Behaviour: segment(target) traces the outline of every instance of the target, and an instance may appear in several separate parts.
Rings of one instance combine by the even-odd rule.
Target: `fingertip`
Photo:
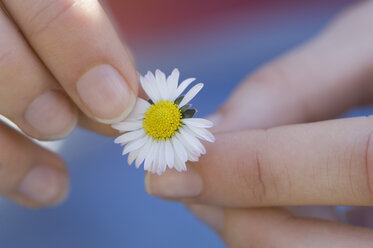
[[[119,72],[115,68],[110,65],[100,65],[90,69],[77,81],[77,92],[82,102],[91,114],[93,118],[102,123],[111,124],[115,123],[127,117],[135,105],[136,101],[136,96],[129,85],[129,84]]]
[[[43,165],[38,165],[33,167],[32,167],[22,180],[19,185],[16,194],[21,197],[23,197],[33,206],[53,206],[58,204],[64,201],[68,195],[69,189],[69,183],[68,174],[66,170],[60,170],[49,166]]]
[[[155,174],[147,173],[145,179],[145,187],[147,192],[152,195],[159,197],[172,199],[176,200],[180,200],[188,198],[192,198],[197,196],[201,193],[202,189],[202,179],[198,172],[189,166],[188,170],[184,172],[179,172],[173,169],[172,170],[168,170],[161,176]]]
[[[50,90],[37,97],[27,108],[24,114],[22,129],[33,137],[42,140],[51,140],[60,139],[65,137],[72,132],[76,125],[78,120],[78,112],[75,106],[67,96],[65,93],[57,90]]]

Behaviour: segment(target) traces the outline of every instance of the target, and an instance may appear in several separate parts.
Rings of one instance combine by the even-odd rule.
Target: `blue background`
[[[69,166],[71,174],[71,193],[65,203],[57,207],[36,211],[23,208],[4,199],[0,199],[0,247],[11,248],[27,247],[31,248],[102,247],[215,247],[225,247],[218,237],[184,208],[182,204],[164,201],[146,194],[143,182],[144,171],[127,166],[126,159],[121,156],[121,148],[113,143],[113,138],[104,137],[78,128],[66,141],[59,152]],[[199,115],[203,116],[212,113],[228,96],[241,79],[257,67],[296,45],[308,39],[318,32],[342,6],[327,7],[319,6],[314,9],[297,10],[289,8],[285,11],[273,12],[257,17],[259,25],[254,25],[250,17],[245,17],[244,13],[235,13],[243,16],[238,23],[229,23],[220,28],[210,29],[206,27],[204,32],[190,37],[180,36],[167,40],[158,40],[158,46],[144,48],[139,45],[134,47],[140,72],[145,73],[148,69],[154,71],[157,67],[169,74],[174,67],[180,68],[182,79],[192,76],[205,83],[205,87],[193,103],[199,110]],[[356,110],[349,115],[358,115],[370,113],[371,109],[367,108],[362,110]]]

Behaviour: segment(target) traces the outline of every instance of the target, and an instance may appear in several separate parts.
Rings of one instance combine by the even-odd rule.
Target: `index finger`
[[[132,110],[138,90],[138,76],[128,52],[121,42],[98,1],[94,0],[47,0],[43,1],[31,0],[27,1],[17,0],[4,0],[4,4],[8,11],[20,28],[26,38],[38,55],[81,110],[87,115],[101,122],[112,123],[124,118]]]
[[[253,130],[220,134],[216,136],[216,143],[207,145],[207,153],[197,164],[190,164],[188,171],[184,173],[166,172],[163,176],[147,175],[147,189],[151,194],[170,199],[185,200],[189,202],[205,203],[233,207],[265,206],[308,205],[373,205],[373,117],[368,117],[337,120],[307,124],[287,126],[266,130]]]

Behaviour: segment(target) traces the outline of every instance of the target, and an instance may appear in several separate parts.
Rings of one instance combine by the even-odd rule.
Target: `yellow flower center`
[[[178,130],[182,123],[181,118],[182,120],[182,114],[177,104],[168,100],[160,100],[154,104],[149,107],[145,113],[143,121],[143,127],[148,136],[152,137],[153,139],[158,140],[162,139],[164,140],[168,139],[174,135],[177,130]]]

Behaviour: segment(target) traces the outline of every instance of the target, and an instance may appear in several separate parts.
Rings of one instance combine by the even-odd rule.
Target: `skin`
[[[16,124],[27,136],[41,140],[59,139],[68,135],[78,123],[92,130],[106,134],[115,134],[108,124],[124,118],[132,109],[131,101],[137,96],[138,86],[138,76],[127,48],[123,45],[98,1],[92,0],[3,0],[0,4],[0,30],[2,34],[0,40],[0,113]],[[68,173],[63,161],[54,154],[39,147],[24,136],[13,130],[4,123],[0,121],[0,194],[26,206],[39,207],[52,205],[62,201],[68,190]],[[112,91],[108,90],[110,81],[114,84]],[[98,76],[102,77],[92,84]]]
[[[218,120],[215,129],[216,143],[206,144],[207,154],[201,157],[199,163],[190,163],[187,174],[168,171],[162,176],[147,174],[146,187],[149,193],[165,199],[184,202],[188,208],[215,230],[229,247],[372,247],[373,234],[371,230],[342,223],[338,216],[330,206],[339,205],[373,206],[373,117],[365,117],[331,120],[350,108],[373,102],[373,35],[371,31],[373,24],[373,2],[367,1],[355,5],[344,11],[322,32],[312,40],[266,65],[248,77],[231,96],[226,103],[211,119]],[[347,213],[347,221],[356,225],[371,227],[372,210],[361,207]],[[322,206],[326,207],[308,207],[304,205]]]
[[[229,247],[370,247],[373,240],[371,230],[324,220],[338,221],[338,216],[329,208],[283,207],[278,206],[351,204],[364,206],[372,205],[372,118],[362,118],[317,122],[334,117],[351,107],[369,103],[372,99],[373,37],[371,33],[373,4],[365,1],[345,11],[318,37],[264,67],[249,77],[232,96],[216,116],[222,120],[215,129],[217,143],[207,146],[207,154],[189,172],[176,175],[169,171],[162,177],[147,175],[147,189],[149,193],[168,199],[184,201],[193,212],[218,232]],[[108,134],[112,133],[107,124],[122,118],[131,110],[130,95],[136,96],[138,91],[138,77],[128,50],[120,41],[99,3],[93,0],[3,0],[1,4],[0,21],[0,38],[0,113],[15,123],[27,136],[43,140],[48,140],[65,137],[78,123],[93,130]],[[0,194],[25,206],[40,207],[56,204],[64,198],[68,190],[68,173],[62,160],[56,155],[38,146],[29,139],[4,123],[0,123]],[[161,189],[168,177],[177,178],[176,182],[186,182],[194,174],[199,176],[201,189],[190,197],[166,197]],[[81,81],[93,81],[98,74],[116,85],[115,94],[99,83],[90,87],[83,87]],[[113,112],[88,106],[90,102],[109,101],[113,99],[124,100],[107,104]],[[350,218],[363,219],[370,211],[349,213]],[[182,190],[183,184],[174,188]]]

